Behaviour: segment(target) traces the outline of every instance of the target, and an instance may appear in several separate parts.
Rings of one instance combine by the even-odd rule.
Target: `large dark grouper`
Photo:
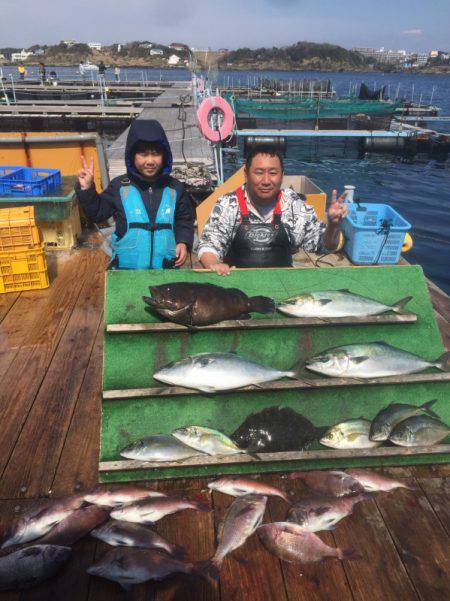
[[[267,297],[261,296],[248,297],[244,292],[235,288],[225,288],[211,284],[180,282],[149,287],[152,297],[143,297],[149,311],[154,311],[173,322],[190,327],[203,326],[214,324],[224,320],[237,319],[250,319],[250,312],[269,313],[275,312],[275,304],[273,300]]]
[[[71,549],[67,547],[52,545],[40,545],[40,544],[21,549],[8,555],[0,558],[0,590],[21,589],[33,587],[54,575],[69,559],[71,555]]]

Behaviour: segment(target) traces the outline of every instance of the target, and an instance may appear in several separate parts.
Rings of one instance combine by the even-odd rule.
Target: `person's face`
[[[134,156],[134,164],[138,172],[146,179],[151,179],[157,176],[162,169],[163,166],[164,156],[162,149],[154,148],[149,148],[147,149],[139,149]]]
[[[248,170],[245,171],[246,177],[247,189],[251,199],[261,205],[266,205],[271,203],[277,196],[281,187],[283,177],[283,173],[279,157],[261,153],[254,157]]]

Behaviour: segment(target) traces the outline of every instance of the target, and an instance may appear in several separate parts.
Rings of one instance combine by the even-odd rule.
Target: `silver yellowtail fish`
[[[66,547],[53,545],[42,545],[38,544],[21,549],[0,558],[0,590],[21,589],[29,588],[35,586],[53,576],[69,559],[71,555],[71,551],[70,547]]]
[[[219,528],[218,535],[219,544],[213,557],[207,562],[203,564],[201,570],[207,577],[218,579],[220,569],[227,554],[240,547],[258,527],[261,523],[264,515],[267,501],[267,497],[258,495],[246,495],[235,499],[229,507]]]
[[[450,428],[439,419],[425,415],[418,415],[407,419],[396,426],[390,435],[389,440],[397,445],[409,447],[434,445],[447,437],[450,433]]]
[[[314,533],[306,531],[297,524],[289,522],[276,522],[274,523],[264,524],[258,528],[257,532],[260,540],[269,551],[284,561],[292,563],[312,563],[324,561],[325,559],[332,558],[343,560],[346,559],[356,559],[358,558],[353,549],[345,549],[329,547]]]
[[[107,552],[100,561],[88,568],[87,572],[91,575],[100,577],[117,582],[127,591],[131,590],[133,585],[142,583],[151,580],[161,580],[174,573],[192,573],[194,569],[194,564],[180,561],[164,553],[154,550],[119,547]]]
[[[352,293],[348,289],[343,290],[335,290],[311,292],[291,297],[285,300],[278,305],[278,310],[283,313],[295,317],[321,317],[325,318],[342,317],[357,317],[377,315],[390,311],[397,312],[401,312],[406,304],[412,299],[411,295],[398,301],[392,305],[387,305],[372,299]]]
[[[419,372],[432,367],[445,371],[450,371],[450,352],[446,353],[435,361],[430,362],[404,350],[393,347],[383,342],[355,344],[332,348],[310,359],[306,364],[307,369],[325,375],[333,377],[375,378],[388,376],[403,375]]]
[[[112,511],[110,515],[112,519],[145,524],[152,524],[165,516],[187,509],[193,509],[201,511],[208,511],[209,508],[204,501],[193,501],[172,497],[166,497],[164,498],[146,499],[125,505]]]
[[[1,548],[4,549],[29,542],[37,539],[43,536],[59,523],[70,515],[83,504],[84,500],[82,495],[73,495],[51,501],[44,506],[37,509],[33,509],[19,518],[6,530]]]
[[[98,486],[92,491],[85,494],[84,499],[86,502],[105,507],[116,507],[142,499],[151,498],[163,497],[167,496],[163,493],[143,487],[132,485],[120,485],[116,487],[112,487]]]
[[[208,488],[211,490],[215,490],[236,497],[251,494],[257,494],[267,496],[276,496],[284,499],[287,503],[291,503],[287,493],[277,488],[259,481],[247,478],[237,477],[239,478],[223,477],[208,484]]]
[[[121,456],[129,459],[152,462],[173,462],[182,461],[191,457],[201,455],[201,452],[197,451],[191,447],[187,446],[173,436],[157,434],[152,436],[143,438],[125,447],[120,453]]]
[[[285,377],[296,378],[296,371],[281,371],[261,365],[241,356],[231,353],[202,353],[193,355],[177,362],[172,362],[158,370],[154,375],[155,379],[170,385],[179,386],[196,389],[208,393],[235,389],[251,385],[255,385],[279,379]]]
[[[296,523],[304,530],[308,532],[316,532],[324,530],[332,530],[339,521],[353,512],[353,506],[362,501],[372,498],[373,494],[363,493],[362,494],[338,498],[332,497],[320,497],[306,498],[299,501],[292,506],[288,513],[287,521]]]
[[[412,487],[405,483],[386,476],[380,473],[362,469],[350,469],[346,472],[361,484],[366,492],[387,492],[399,488],[404,488],[414,490]]]
[[[396,425],[407,418],[424,413],[435,415],[430,412],[431,407],[437,400],[432,400],[425,403],[420,406],[416,406],[402,403],[392,403],[379,412],[372,421],[369,436],[371,440],[378,441],[383,441],[388,440],[390,434]]]
[[[372,441],[369,438],[369,434],[371,421],[360,418],[345,421],[331,427],[319,441],[325,446],[337,449],[359,449],[378,447],[382,442]]]
[[[212,456],[223,455],[242,454],[246,454],[245,450],[241,449],[228,437],[224,434],[216,430],[205,427],[193,425],[176,429],[171,433],[174,437],[192,448]]]
[[[156,532],[147,527],[134,523],[122,521],[111,520],[97,528],[91,531],[91,536],[104,542],[112,546],[117,546],[136,547],[161,550],[174,557],[181,558],[186,554],[185,550],[169,542]]]

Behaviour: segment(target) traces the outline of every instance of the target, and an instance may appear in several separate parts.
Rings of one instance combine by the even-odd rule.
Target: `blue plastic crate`
[[[8,170],[7,173],[0,176],[0,195],[15,196],[43,196],[61,186],[61,172],[57,169],[36,168],[22,167],[1,167],[0,170]]]
[[[17,166],[0,166],[0,178],[7,177],[11,175],[22,168],[23,167]]]
[[[411,225],[389,205],[383,204],[361,204],[349,204],[349,213],[342,225],[345,241],[344,249],[353,264],[361,265],[384,264],[396,264],[399,260],[406,232],[410,231]]]

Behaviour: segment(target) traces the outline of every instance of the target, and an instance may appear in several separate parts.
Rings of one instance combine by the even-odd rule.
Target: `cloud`
[[[419,36],[423,35],[423,30],[419,28],[411,28],[413,29],[404,30],[402,33],[402,35],[407,36]]]

